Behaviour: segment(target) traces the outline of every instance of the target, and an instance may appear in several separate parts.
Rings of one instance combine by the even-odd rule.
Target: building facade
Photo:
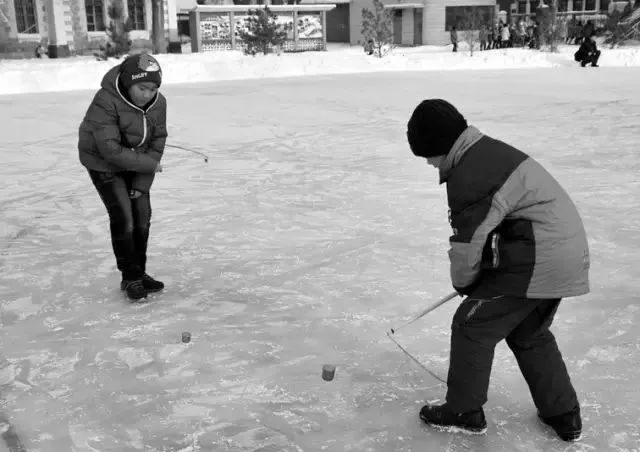
[[[132,30],[129,34],[135,47],[150,47],[152,23],[152,1],[162,1],[165,36],[170,48],[172,43],[180,47],[180,35],[191,34],[190,12],[198,9],[198,3],[217,7],[230,6],[229,13],[241,5],[271,4],[280,8],[297,5],[303,10],[315,6],[320,15],[324,42],[342,42],[362,46],[362,8],[374,9],[372,0],[134,0],[0,0],[0,56],[31,56],[36,46],[42,43],[52,57],[91,53],[99,48],[107,39],[105,31],[109,24],[108,10],[112,1],[120,1],[125,17],[131,19]],[[449,43],[449,30],[468,14],[479,15],[486,24],[504,21],[531,17],[543,0],[383,0],[385,7],[393,11],[394,45],[444,45]],[[558,0],[559,14],[582,17],[606,13],[610,5],[621,3],[608,0]],[[198,36],[189,36],[193,40]]]
[[[382,0],[386,8],[393,10],[394,45],[443,45],[450,42],[449,33],[450,28],[458,23],[464,15],[468,13],[481,15],[488,25],[496,20],[497,9],[495,0]],[[354,45],[363,44],[363,40],[361,31],[362,13],[363,8],[373,9],[372,0],[350,0],[350,43]]]
[[[113,0],[0,0],[0,52],[7,54],[24,52],[27,56],[39,43],[48,49],[50,57],[62,57],[76,54],[91,53],[107,40],[106,31],[109,24],[108,8]],[[150,40],[152,25],[152,11],[151,0],[119,0],[126,18],[131,18],[132,30],[129,35],[135,45],[146,46]],[[167,41],[177,40],[177,14],[175,0],[163,0],[164,28]]]

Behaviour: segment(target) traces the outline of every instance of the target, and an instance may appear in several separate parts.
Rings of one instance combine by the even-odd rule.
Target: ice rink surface
[[[231,452],[554,451],[638,451],[640,442],[640,296],[640,230],[639,69],[568,68],[347,75],[167,86],[169,143],[208,154],[208,164],[198,154],[168,147],[152,193],[153,212],[148,271],[168,285],[143,305],[131,305],[120,291],[104,208],[76,154],[77,129],[94,91],[0,96],[0,201],[0,352],[8,361],[0,365],[9,384],[0,387],[0,410],[29,452],[227,451]],[[426,401],[443,400],[445,388],[400,352],[384,334],[450,291],[446,194],[433,168],[411,154],[405,138],[406,122],[419,101],[430,96],[448,99],[482,132],[512,144],[539,160],[570,193],[583,217],[591,246],[591,294],[562,302],[553,328],[582,404],[584,431],[581,443],[565,444],[536,420],[536,412],[514,358],[503,343],[497,349],[486,412],[489,428],[487,436],[471,437],[439,432],[422,425],[417,413]],[[398,333],[397,340],[435,373],[447,375],[450,321],[457,304],[454,300]],[[336,364],[336,378],[329,383],[320,378],[323,363]],[[192,333],[191,344],[180,343],[183,330]]]

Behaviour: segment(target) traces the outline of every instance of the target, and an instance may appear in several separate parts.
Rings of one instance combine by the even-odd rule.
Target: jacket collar
[[[454,143],[439,169],[440,179],[439,183],[441,184],[446,182],[452,170],[459,162],[467,151],[484,136],[475,126],[468,126],[461,134]]]

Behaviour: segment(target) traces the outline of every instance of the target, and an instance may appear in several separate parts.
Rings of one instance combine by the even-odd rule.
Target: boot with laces
[[[164,283],[160,281],[156,280],[149,275],[144,273],[142,277],[142,282],[144,287],[148,293],[158,292],[164,289]]]

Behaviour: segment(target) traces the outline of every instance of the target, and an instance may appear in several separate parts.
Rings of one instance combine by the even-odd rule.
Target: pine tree
[[[472,56],[477,44],[479,43],[479,29],[484,26],[484,21],[479,11],[473,7],[466,7],[463,14],[459,31],[462,31],[463,40],[467,43],[471,57]]]
[[[283,44],[287,37],[287,32],[276,22],[277,16],[266,4],[263,9],[257,9],[249,10],[247,19],[245,19],[246,28],[240,31],[239,36],[244,44],[244,54],[255,56],[258,53],[266,54]]]
[[[384,4],[379,0],[373,0],[374,12],[364,7],[362,10],[362,34],[365,41],[365,45],[372,46],[373,53],[380,58],[384,56],[391,49],[393,40],[393,25],[392,10],[384,8]]]
[[[108,15],[110,22],[106,32],[109,39],[104,46],[101,46],[101,54],[94,55],[99,59],[106,59],[110,57],[114,57],[118,58],[123,55],[128,53],[131,45],[131,41],[129,37],[129,33],[131,29],[130,20],[125,22],[123,6],[120,0],[112,0],[107,10]]]
[[[624,36],[629,32],[630,28],[628,24],[622,22],[623,18],[631,11],[630,5],[628,3],[622,12],[615,8],[607,16],[607,21],[605,26],[607,31],[607,37],[604,42],[611,45],[609,47],[613,48],[624,40]]]
[[[541,3],[537,10],[536,15],[539,24],[541,45],[548,45],[550,52],[557,52],[558,48],[558,44],[561,40],[561,29],[562,25],[559,20],[561,20],[557,14],[558,10],[557,0],[552,0],[550,5],[547,5],[541,2]]]

